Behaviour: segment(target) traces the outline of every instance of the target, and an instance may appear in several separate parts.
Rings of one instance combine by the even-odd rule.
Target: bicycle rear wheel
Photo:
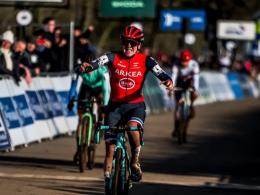
[[[90,143],[92,144],[88,147],[88,159],[87,166],[89,169],[93,169],[94,168],[95,160],[95,154],[96,148],[94,143]]]
[[[86,145],[82,145],[81,147],[80,145],[79,152],[79,168],[80,172],[84,172],[86,168],[86,164],[87,152],[87,147]]]

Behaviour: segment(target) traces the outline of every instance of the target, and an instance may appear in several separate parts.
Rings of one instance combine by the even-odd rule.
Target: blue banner
[[[60,91],[56,93],[58,94],[57,95],[59,99],[62,104],[62,106],[64,114],[66,117],[75,116],[77,115],[77,110],[75,105],[73,109],[71,112],[67,110],[68,98],[69,92],[67,91]]]
[[[180,31],[182,28],[184,18],[186,18],[187,19],[189,24],[188,29],[189,30],[204,31],[206,27],[206,15],[204,10],[162,10],[160,14],[160,25],[162,30],[165,31],[169,31],[167,30],[174,31]]]
[[[18,113],[20,117],[22,120],[21,119],[22,125],[22,126],[26,126],[27,125],[32,124],[34,123],[33,118],[31,112],[29,108],[29,106],[26,100],[25,95],[18,95],[13,97],[14,101],[16,104],[18,111]]]
[[[45,111],[41,105],[39,98],[37,97],[37,93],[34,91],[26,91],[27,96],[30,102],[31,108],[33,112],[34,116],[34,117],[36,120],[40,120],[47,119],[47,113],[46,115]]]
[[[239,78],[240,85],[243,91],[245,97],[254,97],[253,90],[252,92],[252,87],[250,86],[248,76],[241,74],[240,73],[238,78]]]
[[[244,96],[244,94],[239,81],[239,75],[238,73],[230,72],[227,75],[227,77],[228,79],[233,92],[234,92],[235,98],[238,99],[242,99]]]
[[[8,129],[17,128],[17,127],[21,127],[20,122],[21,121],[20,117],[17,113],[13,103],[11,97],[3,97],[1,98],[0,99],[0,108],[3,112],[3,115],[6,120],[6,125]]]
[[[63,109],[61,104],[58,99],[56,92],[53,90],[46,90],[46,96],[49,103],[51,105],[53,117],[62,116],[63,116]]]
[[[45,91],[43,90],[39,90],[38,92],[40,99],[42,105],[45,111],[46,115],[46,119],[49,119],[53,117],[52,111],[49,105],[48,100],[45,94]]]
[[[1,111],[0,109],[0,150],[5,150],[10,148],[11,146],[10,137],[8,133],[6,125]]]

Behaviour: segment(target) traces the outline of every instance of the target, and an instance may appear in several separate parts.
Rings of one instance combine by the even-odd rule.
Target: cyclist
[[[190,96],[191,104],[191,108],[190,118],[194,118],[195,114],[195,110],[193,106],[193,103],[198,96],[199,82],[199,66],[198,62],[193,59],[192,53],[188,50],[185,50],[180,53],[179,59],[174,63],[172,70],[172,79],[175,85],[174,87],[186,89],[191,88],[194,90],[191,93],[191,98]],[[178,118],[177,114],[178,106],[182,91],[176,91],[175,94],[175,100],[176,104],[174,114],[174,129],[171,136],[175,137],[176,135],[176,131],[178,122]]]
[[[78,132],[81,120],[84,113],[85,104],[84,102],[80,102],[80,100],[89,99],[90,101],[91,97],[95,97],[98,100],[102,100],[100,105],[98,105],[98,119],[101,123],[104,119],[103,111],[105,106],[109,105],[108,104],[110,93],[110,87],[108,69],[105,67],[101,67],[90,73],[85,73],[81,74],[79,70],[79,66],[78,68],[75,68],[75,73],[73,76],[69,93],[69,102],[67,106],[70,111],[73,109],[74,105],[74,100],[78,99],[79,101],[77,105],[78,114],[79,118],[78,122],[77,131]],[[80,87],[79,94],[78,96],[76,91],[77,85],[77,84],[80,74],[83,80],[83,81]],[[77,150],[73,158],[74,162],[77,163],[78,159],[78,154],[79,148],[77,148]],[[78,137],[76,137],[76,145],[77,143]],[[76,133],[77,136],[79,134],[77,133]]]
[[[120,35],[121,41],[122,51],[107,53],[94,60],[89,63],[84,63],[81,67],[82,72],[93,70],[106,65],[109,68],[110,74],[111,93],[110,100],[106,113],[105,124],[111,127],[113,127],[124,122],[130,127],[143,127],[145,116],[145,108],[144,97],[142,94],[142,88],[147,72],[150,71],[166,86],[168,90],[173,90],[173,84],[171,79],[153,58],[145,55],[139,51],[141,47],[144,37],[143,32],[138,28],[134,26],[126,26]],[[141,136],[139,131],[128,131],[129,142],[131,147],[131,168],[132,172],[131,179],[134,181],[141,181],[142,173],[139,161],[139,156],[141,148],[140,142]],[[110,132],[105,134],[106,150],[105,164],[104,168],[105,182],[109,179],[111,172],[112,162],[115,145],[116,136]]]

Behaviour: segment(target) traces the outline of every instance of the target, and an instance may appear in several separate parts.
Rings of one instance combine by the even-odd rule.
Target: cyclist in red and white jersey
[[[168,90],[173,90],[173,84],[170,76],[166,74],[164,70],[160,66],[152,57],[145,55],[139,51],[144,38],[143,32],[135,26],[126,26],[120,35],[122,46],[122,51],[118,52],[113,52],[105,54],[94,60],[89,63],[83,63],[81,71],[84,72],[93,70],[105,65],[108,67],[110,74],[110,80],[111,88],[110,101],[107,109],[105,122],[108,126],[113,127],[121,123],[126,124],[131,127],[143,126],[145,118],[145,108],[144,97],[142,93],[142,89],[146,75],[150,71],[165,85]],[[139,131],[129,131],[128,134],[132,154],[131,158],[132,180],[138,181],[142,178],[142,173],[139,161],[139,156],[141,148],[140,141],[141,137]],[[110,133],[105,134],[106,148],[106,153],[104,170],[105,172],[105,179],[110,177],[111,172],[112,162],[116,136]]]
[[[193,106],[193,102],[195,101],[198,96],[199,82],[199,71],[200,71],[198,62],[193,59],[192,53],[188,50],[185,50],[180,53],[179,59],[173,64],[172,73],[172,78],[173,82],[175,85],[174,87],[186,89],[191,88],[193,88],[193,91],[191,93],[191,113],[190,118],[193,118],[195,115],[195,110]],[[176,113],[178,107],[178,103],[180,99],[181,95],[181,91],[176,91],[175,94],[175,99],[176,103],[174,115],[175,122],[174,123],[174,129],[172,135],[174,138],[176,135],[176,124],[177,118]]]

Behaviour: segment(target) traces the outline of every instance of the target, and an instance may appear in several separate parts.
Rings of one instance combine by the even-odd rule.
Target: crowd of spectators
[[[41,28],[36,29],[31,37],[25,37],[22,39],[15,39],[14,33],[10,30],[5,31],[0,38],[0,74],[6,74],[12,76],[18,85],[21,77],[24,77],[29,85],[32,80],[32,76],[36,76],[46,72],[60,72],[69,71],[69,34],[65,32],[61,26],[57,26],[55,19],[51,17],[48,17],[43,20]],[[218,56],[209,51],[202,52],[200,55],[194,55],[195,59],[199,62],[201,69],[212,69],[226,72],[231,70],[250,75],[253,79],[259,76],[260,62],[251,58],[245,58],[238,54],[234,55],[234,52],[230,52],[230,50],[222,50]],[[89,39],[94,30],[94,26],[90,26],[84,31],[79,27],[75,27],[74,32],[74,65],[78,62],[85,62],[96,57],[96,53],[91,44]],[[143,52],[146,54],[154,56],[165,69],[169,72],[171,71],[172,65],[178,57],[178,50],[172,56],[162,52],[153,53],[149,47],[144,47]]]
[[[48,17],[43,20],[41,28],[36,29],[31,37],[25,37],[21,39],[16,39],[14,33],[10,30],[5,31],[0,37],[0,75],[8,75],[13,77],[17,84],[19,84],[20,78],[23,76],[29,85],[32,81],[32,76],[36,76],[48,72],[60,72],[69,71],[69,35],[64,32],[62,27],[56,25],[56,22],[54,18]],[[78,61],[84,62],[91,59],[86,59],[87,56],[95,57],[95,52],[90,45],[89,37],[94,30],[94,26],[89,26],[87,30],[83,31],[78,26],[74,30],[74,65]]]

